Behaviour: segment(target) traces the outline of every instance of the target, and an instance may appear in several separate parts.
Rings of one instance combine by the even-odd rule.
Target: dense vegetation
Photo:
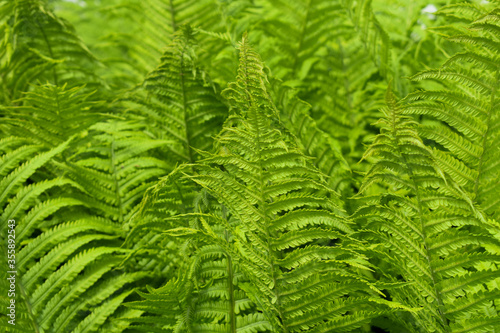
[[[193,332],[230,333],[283,332],[500,333],[500,61],[500,6],[496,1],[409,0],[0,0],[0,240],[1,330],[7,332]],[[16,325],[8,324],[7,235],[10,220],[16,220]]]

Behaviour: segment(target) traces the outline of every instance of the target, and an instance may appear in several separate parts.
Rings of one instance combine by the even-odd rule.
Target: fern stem
[[[54,59],[53,51],[47,36],[45,32],[38,19],[39,18],[35,18],[35,21],[40,31],[47,46],[49,54],[52,59]],[[54,83],[57,87],[58,85],[58,76],[54,66],[52,69],[54,81]]]
[[[308,0],[307,8],[303,24],[301,28],[301,33],[298,46],[296,51],[295,56],[293,67],[293,76],[295,77],[297,69],[299,58],[300,51],[301,51],[307,28],[307,24],[309,17],[310,9],[312,0]]]
[[[173,33],[175,33],[177,29],[177,26],[175,18],[175,12],[176,14],[175,8],[173,4],[173,0],[169,0],[170,9],[171,17],[171,21]]]
[[[289,331],[286,325],[284,316],[282,308],[281,298],[280,296],[281,292],[279,286],[277,282],[276,271],[274,260],[275,256],[275,252],[272,248],[270,241],[273,238],[269,230],[269,223],[267,217],[268,215],[267,210],[267,206],[264,195],[263,196],[264,190],[263,178],[262,176],[263,172],[262,159],[260,145],[260,132],[258,129],[258,121],[256,121],[257,140],[257,145],[256,149],[258,153],[259,167],[259,176],[261,199],[261,203],[263,212],[264,220],[264,225],[266,233],[267,243],[268,260],[271,266],[270,268],[272,276],[274,294],[276,298],[277,307],[279,318],[283,326],[283,333],[288,333]]]
[[[261,151],[259,121],[257,112],[253,113],[254,128],[256,135],[256,147],[255,147],[257,154],[259,169],[259,179],[260,205],[263,212],[264,222],[264,226],[266,237],[268,260],[269,261],[273,284],[273,289],[276,300],[279,319],[281,321],[283,329],[283,333],[288,333],[289,331],[286,325],[285,319],[282,308],[281,297],[280,298],[281,293],[276,275],[275,258],[276,254],[271,245],[271,239],[274,238],[269,229],[269,225],[267,208],[266,199],[264,195],[264,186],[263,173],[264,168],[262,164],[263,157]],[[246,65],[246,58],[245,63]]]
[[[115,188],[115,192],[117,199],[118,206],[119,212],[119,222],[123,224],[123,213],[122,200],[119,189],[119,183],[116,170],[115,146],[115,142],[114,137],[113,137],[110,149],[111,151],[111,158],[112,170]]]
[[[248,48],[247,44],[246,34],[243,39],[243,44],[241,48],[241,59],[239,63],[243,65],[244,72],[244,76],[243,80],[245,92],[247,96],[247,102],[248,118],[252,129],[255,133],[255,148],[258,165],[258,176],[259,206],[263,213],[263,221],[266,240],[267,253],[268,261],[270,264],[271,278],[272,276],[273,286],[272,290],[276,299],[278,315],[278,317],[282,324],[283,333],[288,333],[289,331],[286,326],[280,296],[281,292],[277,282],[275,262],[274,259],[275,255],[270,242],[272,237],[269,228],[268,214],[264,188],[264,178],[263,180],[264,167],[262,163],[263,159],[261,148],[261,137],[259,116],[266,117],[259,113],[259,106],[257,103],[253,103],[253,98],[250,92],[249,71],[248,66],[249,60],[246,52]]]
[[[444,304],[439,291],[437,288],[436,275],[431,262],[429,248],[427,241],[426,227],[424,222],[423,215],[422,202],[418,185],[415,178],[413,171],[401,149],[398,137],[397,136],[396,121],[397,123],[396,114],[396,106],[391,104],[392,112],[392,134],[399,154],[404,164],[413,184],[417,201],[418,217],[422,234],[422,240],[425,252],[425,258],[429,267],[429,271],[432,282],[432,287],[435,294],[435,299],[438,305],[439,318],[443,327],[446,332],[450,332],[448,320],[444,314]]]
[[[226,252],[227,262],[227,271],[228,275],[227,277],[229,300],[229,322],[228,333],[236,333],[236,321],[235,308],[234,289],[233,282],[234,274],[232,264],[232,258],[230,254]],[[230,243],[229,242],[229,233],[226,229],[224,232],[225,234],[226,242]]]
[[[497,68],[496,77],[496,81],[491,94],[489,108],[486,123],[487,128],[483,135],[482,140],[482,145],[481,143],[482,151],[479,160],[478,164],[477,175],[474,186],[474,197],[477,201],[480,180],[483,167],[484,163],[484,159],[485,153],[487,149],[488,140],[488,136],[492,126],[491,122],[491,118],[494,110],[493,109],[495,103],[496,92],[498,84],[498,70]]]

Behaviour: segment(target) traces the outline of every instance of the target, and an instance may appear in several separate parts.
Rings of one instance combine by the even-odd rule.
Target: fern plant
[[[216,87],[212,85],[208,76],[196,64],[196,57],[194,32],[190,26],[183,26],[175,39],[162,56],[160,65],[145,78],[144,82],[131,93],[129,111],[146,125],[148,130],[155,138],[171,140],[173,144],[169,145],[170,153],[163,158],[171,160],[173,165],[179,162],[195,162],[197,158],[196,149],[208,149],[211,145],[211,138],[222,124],[222,119],[227,115],[227,108],[219,99],[215,91]]]
[[[309,1],[217,0],[0,0],[0,266],[1,330],[8,332],[233,332],[488,333],[500,331],[498,169],[498,54],[500,18],[498,2],[477,0],[362,0]],[[7,268],[13,237],[15,229],[15,298],[10,293]],[[16,304],[15,326],[5,310],[14,300]]]
[[[451,35],[448,39],[464,46],[462,51],[453,56],[439,69],[422,72],[412,77],[413,80],[433,79],[441,83],[444,89],[429,91],[419,91],[407,96],[408,106],[404,108],[407,114],[423,115],[427,118],[421,132],[423,136],[436,143],[435,153],[438,157],[440,167],[456,180],[487,213],[494,214],[497,210],[500,179],[498,165],[500,151],[497,143],[499,134],[498,116],[495,112],[499,102],[497,93],[499,81],[498,54],[498,41],[500,37],[498,26],[500,16],[498,10],[486,12],[474,7],[461,5],[443,11],[444,14],[471,11],[472,16],[463,32]]]
[[[196,249],[190,274],[196,274],[209,287],[183,287],[176,295],[174,285],[183,285],[184,275],[147,295],[145,301],[131,305],[135,308],[155,312],[154,306],[158,301],[170,304],[176,299],[181,300],[176,329],[184,329],[240,332],[270,330],[274,332],[318,331],[333,330],[351,331],[361,327],[386,307],[381,304],[388,303],[378,299],[376,287],[357,270],[369,270],[369,263],[356,251],[357,243],[351,236],[351,224],[339,205],[337,195],[329,189],[321,175],[287,137],[286,130],[275,119],[277,110],[268,95],[263,67],[258,55],[250,48],[245,35],[240,46],[240,65],[236,82],[229,85],[223,94],[231,103],[233,112],[216,141],[214,154],[208,154],[202,162],[181,168],[188,179],[201,186],[221,205],[219,209],[175,215],[166,220],[198,219],[198,223],[172,228],[158,223],[151,227],[170,235],[201,238],[202,244]],[[252,313],[241,314],[242,293],[254,303]],[[218,289],[222,300],[214,301]],[[187,173],[187,167],[197,170],[194,174]],[[184,289],[193,290],[188,297]],[[201,304],[193,303],[196,298]]]
[[[27,90],[30,83],[34,83],[38,80],[47,80],[56,85],[83,79],[87,84],[98,83],[98,78],[92,75],[92,68],[96,67],[97,61],[87,48],[75,34],[73,28],[63,20],[54,15],[44,1],[35,0],[9,1],[5,0],[0,3],[0,11],[1,27],[0,34],[2,42],[1,60],[2,76],[2,103],[9,103],[13,100],[21,97],[21,93]]]
[[[367,197],[368,205],[359,209],[355,215],[362,223],[370,238],[381,241],[373,249],[385,263],[380,265],[389,282],[396,282],[395,276],[402,275],[403,281],[412,282],[407,286],[391,291],[393,299],[413,307],[422,307],[421,311],[415,312],[410,318],[396,316],[397,327],[403,327],[411,332],[493,332],[500,328],[496,306],[500,295],[496,283],[499,277],[496,267],[498,260],[498,228],[491,227],[483,214],[475,206],[454,180],[444,174],[430,149],[423,144],[416,131],[416,123],[404,115],[392,92],[387,90],[385,118],[380,121],[381,131],[365,154],[365,158],[378,156],[366,176],[361,193],[381,182],[388,187],[388,193],[381,196]]]
[[[105,321],[115,313],[115,318],[125,315],[141,315],[138,311],[116,310],[132,291],[134,282],[146,276],[141,272],[128,272],[118,267],[128,251],[120,248],[124,233],[121,224],[128,211],[141,199],[141,187],[148,186],[142,182],[161,170],[161,162],[153,159],[133,160],[133,156],[163,144],[160,140],[152,144],[146,144],[144,136],[131,138],[124,129],[138,127],[121,124],[119,136],[109,130],[109,124],[97,123],[102,116],[92,111],[92,103],[87,102],[88,95],[80,95],[78,89],[67,89],[49,85],[35,88],[20,103],[24,105],[6,109],[4,131],[13,134],[5,140],[2,168],[4,179],[2,183],[2,231],[6,232],[7,220],[23,221],[16,228],[17,255],[16,268],[20,277],[17,281],[18,302],[25,306],[26,325],[37,332],[80,331],[101,329],[110,331],[122,330],[126,325],[117,320],[112,323]],[[74,143],[88,147],[100,141],[106,144],[96,147],[100,153],[110,150],[110,154],[100,157],[96,154],[85,158],[79,154]],[[4,329],[10,331],[17,328],[2,323]],[[99,312],[89,313],[89,309],[97,307]],[[95,167],[104,169],[100,175]],[[77,302],[78,297],[86,300]]]

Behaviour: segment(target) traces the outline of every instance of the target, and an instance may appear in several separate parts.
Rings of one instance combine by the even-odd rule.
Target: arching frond
[[[192,29],[187,25],[177,36],[175,40],[165,52],[158,67],[147,76],[141,86],[131,98],[134,102],[130,107],[132,113],[145,123],[147,130],[157,138],[171,140],[169,147],[170,152],[164,157],[172,162],[173,167],[177,162],[195,162],[198,156],[196,149],[206,150],[211,148],[211,138],[218,131],[227,112],[227,108],[219,99],[204,72],[196,67],[195,61],[196,55],[194,48],[195,42]]]
[[[60,144],[73,135],[79,134],[78,140],[82,145],[86,136],[86,130],[92,125],[103,119],[103,115],[97,102],[91,101],[92,93],[86,93],[82,87],[67,88],[66,86],[60,87],[50,84],[33,86],[32,90],[19,100],[19,106],[6,107],[1,113],[5,122],[1,126],[4,133],[8,135],[23,136],[31,139],[34,143],[50,147]]]
[[[0,184],[0,196],[2,243],[9,220],[15,220],[16,262],[16,299],[19,303],[20,316],[29,321],[26,325],[39,332],[48,332],[98,330],[108,327],[123,313],[122,302],[129,296],[138,280],[146,278],[147,274],[140,272],[128,272],[119,266],[129,251],[120,247],[124,237],[121,223],[139,201],[150,180],[165,173],[163,162],[152,157],[138,158],[144,152],[162,146],[165,142],[148,140],[144,133],[133,131],[143,127],[123,122],[112,124],[98,122],[103,116],[94,111],[99,103],[87,101],[89,94],[82,93],[80,88],[68,88],[49,85],[35,87],[19,103],[24,106],[5,108],[3,131],[12,134],[2,147],[2,173],[4,177]],[[17,329],[3,321],[1,327],[9,332]],[[128,310],[129,317],[139,316],[141,312]],[[100,314],[94,311],[95,306],[101,310]],[[127,322],[122,325],[122,330],[128,326]]]
[[[446,88],[438,91],[419,91],[407,97],[408,104],[405,108],[405,114],[423,115],[428,120],[421,130],[423,136],[435,142],[436,147],[435,154],[441,167],[463,187],[487,213],[493,213],[498,205],[500,186],[500,167],[499,163],[500,153],[498,142],[500,134],[499,117],[495,111],[498,107],[499,67],[499,48],[497,44],[500,37],[498,9],[485,14],[466,5],[443,9],[444,13],[454,12],[457,16],[472,9],[474,15],[466,33],[450,37],[451,40],[462,45],[464,51],[453,56],[439,69],[422,72],[412,77],[413,80],[431,79],[440,82]]]
[[[28,90],[28,85],[38,80],[51,82],[56,85],[61,85],[67,82],[74,84],[76,79],[91,78],[90,83],[99,81],[92,74],[92,68],[96,66],[96,60],[87,48],[75,34],[73,29],[68,23],[54,15],[49,9],[47,3],[42,0],[31,0],[9,1],[5,0],[0,2],[0,20],[1,24],[0,33],[1,46],[0,57],[0,68],[2,72],[2,97],[1,102],[6,104],[20,97],[21,93]]]
[[[193,165],[194,173],[186,173],[186,177],[204,188],[221,206],[212,213],[199,213],[179,215],[180,219],[192,217],[199,219],[199,226],[164,229],[164,233],[185,237],[195,235],[208,244],[195,250],[196,258],[209,259],[199,263],[199,273],[209,284],[196,292],[191,292],[190,307],[178,310],[177,321],[184,329],[218,331],[243,325],[235,331],[245,331],[251,319],[257,329],[288,332],[333,330],[343,327],[347,330],[355,330],[366,323],[381,310],[369,300],[377,298],[375,290],[366,279],[357,273],[357,269],[368,269],[368,264],[356,250],[356,242],[350,238],[351,224],[337,203],[336,194],[330,190],[319,172],[312,166],[294,143],[287,138],[286,131],[276,118],[277,111],[267,92],[266,81],[259,55],[250,48],[245,35],[240,45],[240,65],[236,82],[230,84],[223,94],[230,102],[233,112],[216,140],[216,151],[201,162]],[[238,297],[242,291],[251,302],[253,314],[245,316],[237,312]],[[163,302],[171,298],[168,294],[157,299]],[[149,308],[155,303],[142,303]],[[150,301],[155,293],[145,297]],[[217,262],[209,258],[221,258]],[[349,275],[350,280],[342,280]]]
[[[447,178],[430,150],[418,136],[415,122],[403,113],[403,109],[397,102],[389,89],[386,97],[388,106],[384,111],[386,117],[380,121],[381,131],[365,154],[365,158],[377,157],[365,178],[362,192],[378,183],[385,184],[389,190],[387,194],[375,199],[374,204],[363,207],[355,215],[368,231],[368,237],[379,241],[379,245],[374,247],[375,253],[385,255],[384,269],[389,282],[395,282],[398,274],[412,284],[391,291],[392,298],[411,307],[421,307],[422,311],[414,312],[408,321],[399,316],[395,316],[395,321],[412,332],[421,330],[439,332],[486,332],[494,327],[498,328],[497,311],[494,306],[498,300],[498,290],[494,282],[499,276],[495,266],[500,259],[498,249],[499,244],[494,231],[490,229],[483,216],[473,207],[467,195],[460,190],[454,180]]]

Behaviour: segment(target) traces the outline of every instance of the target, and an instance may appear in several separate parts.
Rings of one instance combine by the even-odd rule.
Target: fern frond
[[[291,132],[297,137],[297,141],[301,144],[306,155],[314,157],[313,163],[327,178],[331,188],[338,192],[346,191],[348,194],[350,184],[348,180],[350,168],[344,157],[342,156],[340,144],[329,135],[320,129],[316,122],[310,115],[311,108],[308,104],[301,100],[296,96],[297,92],[289,90],[276,83],[282,90],[278,93],[279,99],[278,105],[280,105],[281,115],[284,125],[290,128]]]
[[[408,110],[397,101],[388,89],[386,115],[379,123],[382,127],[380,134],[365,154],[365,158],[377,158],[365,178],[363,191],[377,182],[387,185],[391,194],[357,211],[356,216],[369,231],[368,237],[380,241],[377,252],[386,256],[384,267],[388,269],[387,278],[391,279],[391,274],[401,274],[404,280],[413,283],[409,286],[391,291],[392,297],[410,307],[422,307],[422,311],[411,313],[414,323],[395,320],[411,331],[420,329],[439,332],[453,332],[459,327],[463,327],[464,332],[476,332],[473,318],[495,303],[483,296],[483,288],[487,288],[496,295],[496,288],[490,284],[498,278],[498,271],[478,268],[484,263],[498,263],[498,253],[487,249],[495,248],[498,241],[490,231],[484,217],[479,216],[464,193],[458,190],[455,181],[447,177],[441,160],[422,142],[417,133],[417,123],[403,113]],[[485,322],[494,322],[496,315],[494,310]],[[395,183],[395,179],[403,180]]]
[[[95,58],[88,49],[76,35],[73,28],[66,22],[56,16],[50,10],[46,2],[39,0],[24,0],[20,1],[4,1],[0,3],[2,14],[0,19],[2,28],[0,30],[1,49],[6,51],[0,52],[0,65],[3,75],[3,85],[4,91],[2,102],[6,104],[22,96],[20,94],[28,90],[28,85],[38,80],[50,82],[55,85],[61,85],[65,83],[75,83],[75,79],[89,78],[91,82],[98,82],[97,78],[92,75],[92,68],[96,66],[97,62]]]
[[[364,309],[372,308],[366,302],[372,290],[366,279],[356,273],[357,269],[367,270],[368,263],[356,250],[356,242],[348,236],[352,231],[344,212],[337,204],[337,194],[330,190],[322,175],[308,161],[276,118],[277,110],[269,95],[262,63],[258,54],[252,50],[245,35],[240,45],[240,66],[236,82],[230,84],[223,94],[231,104],[233,112],[216,140],[215,153],[206,155],[205,159],[191,166],[195,173],[184,167],[185,177],[205,189],[221,206],[207,205],[210,214],[196,213],[179,215],[173,219],[197,218],[198,222],[194,229],[171,229],[165,224],[164,233],[190,238],[194,235],[208,245],[200,245],[195,251],[197,260],[193,261],[191,272],[210,279],[209,284],[198,292],[189,291],[190,303],[182,302],[178,311],[178,327],[215,331],[225,329],[232,323],[231,318],[250,318],[259,322],[265,317],[265,324],[252,324],[259,328],[273,331],[296,332],[318,328],[327,321],[333,330],[336,325],[354,330],[371,320],[374,314],[355,307],[341,307],[336,311],[317,311],[331,308],[345,296]],[[236,314],[233,296],[239,289],[255,304],[248,315]],[[356,277],[352,283],[341,282],[343,276]],[[205,323],[216,318],[221,318],[217,325]],[[297,284],[286,277],[298,275]],[[163,299],[176,297],[166,294]],[[315,263],[315,270],[308,269]]]
[[[343,4],[352,23],[357,31],[362,42],[378,68],[383,77],[392,77],[391,69],[389,65],[390,57],[390,52],[391,42],[388,34],[373,12],[371,0],[364,0],[359,3],[355,3],[350,0],[342,0]]]
[[[421,91],[407,97],[408,104],[405,108],[405,114],[425,115],[432,126],[424,126],[421,132],[424,137],[432,140],[438,144],[436,155],[442,168],[450,174],[488,213],[492,213],[498,195],[500,180],[497,160],[500,153],[497,143],[499,135],[498,117],[494,111],[498,105],[498,86],[499,74],[497,41],[500,36],[498,28],[498,12],[495,10],[483,15],[475,14],[471,20],[467,33],[452,37],[451,40],[462,45],[466,52],[461,52],[450,58],[441,69],[422,72],[411,78],[415,80],[431,79],[439,82],[449,89],[437,91]],[[457,5],[442,11],[447,14],[454,12],[458,15],[471,8],[466,5]]]
[[[124,122],[110,122],[95,124],[89,129],[94,140],[88,147],[72,157],[73,161],[57,164],[67,172],[67,177],[80,184],[86,184],[84,190],[88,194],[100,202],[98,208],[103,210],[103,213],[116,220],[122,222],[126,219],[127,215],[132,213],[142,197],[143,193],[150,185],[150,181],[164,174],[168,164],[157,158],[149,157],[145,159],[140,158],[145,152],[166,146],[169,141],[161,140],[152,140],[139,130],[145,128],[139,124]],[[89,151],[96,154],[88,155]]]
[[[49,147],[53,147],[60,144],[71,136],[79,134],[79,144],[83,144],[86,135],[85,131],[92,125],[103,119],[103,114],[100,113],[98,102],[91,101],[92,93],[85,92],[83,87],[69,88],[65,85],[61,87],[50,84],[33,86],[31,91],[25,94],[24,98],[13,102],[21,105],[4,108],[4,115],[6,122],[2,125],[6,134],[28,137],[36,143]]]
[[[2,163],[3,180],[1,184],[2,230],[6,227],[7,220],[14,219],[19,222],[16,227],[18,286],[20,310],[24,307],[30,323],[25,327],[33,327],[38,330],[70,331],[89,324],[88,328],[110,327],[111,323],[122,310],[120,305],[133,289],[133,283],[145,277],[144,273],[130,274],[117,268],[123,259],[119,254],[127,251],[119,248],[124,234],[120,225],[112,222],[107,212],[99,213],[96,207],[111,211],[116,207],[101,203],[90,196],[97,192],[111,193],[110,203],[119,203],[116,215],[129,213],[139,201],[148,184],[144,182],[164,173],[162,161],[153,158],[139,159],[140,154],[165,144],[161,141],[146,142],[131,134],[138,127],[122,124],[115,133],[107,123],[97,123],[102,117],[95,112],[84,113],[98,103],[86,102],[89,94],[81,92],[81,88],[68,88],[47,85],[34,87],[20,103],[24,106],[10,109],[4,127],[6,132],[18,135],[26,134],[26,139],[11,137],[3,147]],[[106,155],[106,148],[93,146],[101,140],[108,144],[114,134],[117,139],[117,153]],[[78,299],[88,297],[90,301],[80,304],[82,311],[73,313],[63,311]],[[106,285],[104,281],[110,280],[115,274],[124,280],[110,284],[108,294],[92,295],[97,291],[101,293]],[[87,321],[85,312],[95,306],[102,306],[110,311],[102,314],[90,314]],[[121,186],[121,190],[106,191],[108,184]],[[122,296],[110,301],[112,296],[120,288]],[[97,152],[91,155],[80,151],[84,147]],[[122,172],[117,176],[117,163],[124,165]],[[102,168],[102,173],[91,171],[96,166]],[[143,312],[131,311],[129,315],[139,316]],[[11,331],[3,322],[1,328]],[[86,115],[90,116],[85,122],[81,119]],[[129,323],[122,323],[123,330]]]
[[[342,8],[338,1],[300,1],[290,2],[279,0],[272,0],[266,9],[266,18],[260,27],[273,42],[264,39],[261,48],[264,54],[269,51],[270,55],[266,58],[266,63],[273,68],[281,70],[273,74],[280,78],[291,80],[297,79],[302,80],[308,76],[312,66],[319,60],[318,55],[324,45],[333,34],[337,19]],[[273,50],[267,50],[271,44]],[[279,48],[279,52],[274,51]]]
[[[177,162],[193,162],[198,158],[195,149],[208,150],[211,146],[211,137],[218,131],[227,112],[225,105],[221,102],[203,71],[196,67],[195,60],[196,54],[194,48],[195,42],[192,29],[188,26],[177,33],[174,40],[162,56],[160,65],[148,75],[136,93],[131,98],[135,103],[130,106],[139,119],[144,120],[148,130],[157,138],[173,141],[169,146],[170,152],[165,158],[169,159],[174,166]]]

